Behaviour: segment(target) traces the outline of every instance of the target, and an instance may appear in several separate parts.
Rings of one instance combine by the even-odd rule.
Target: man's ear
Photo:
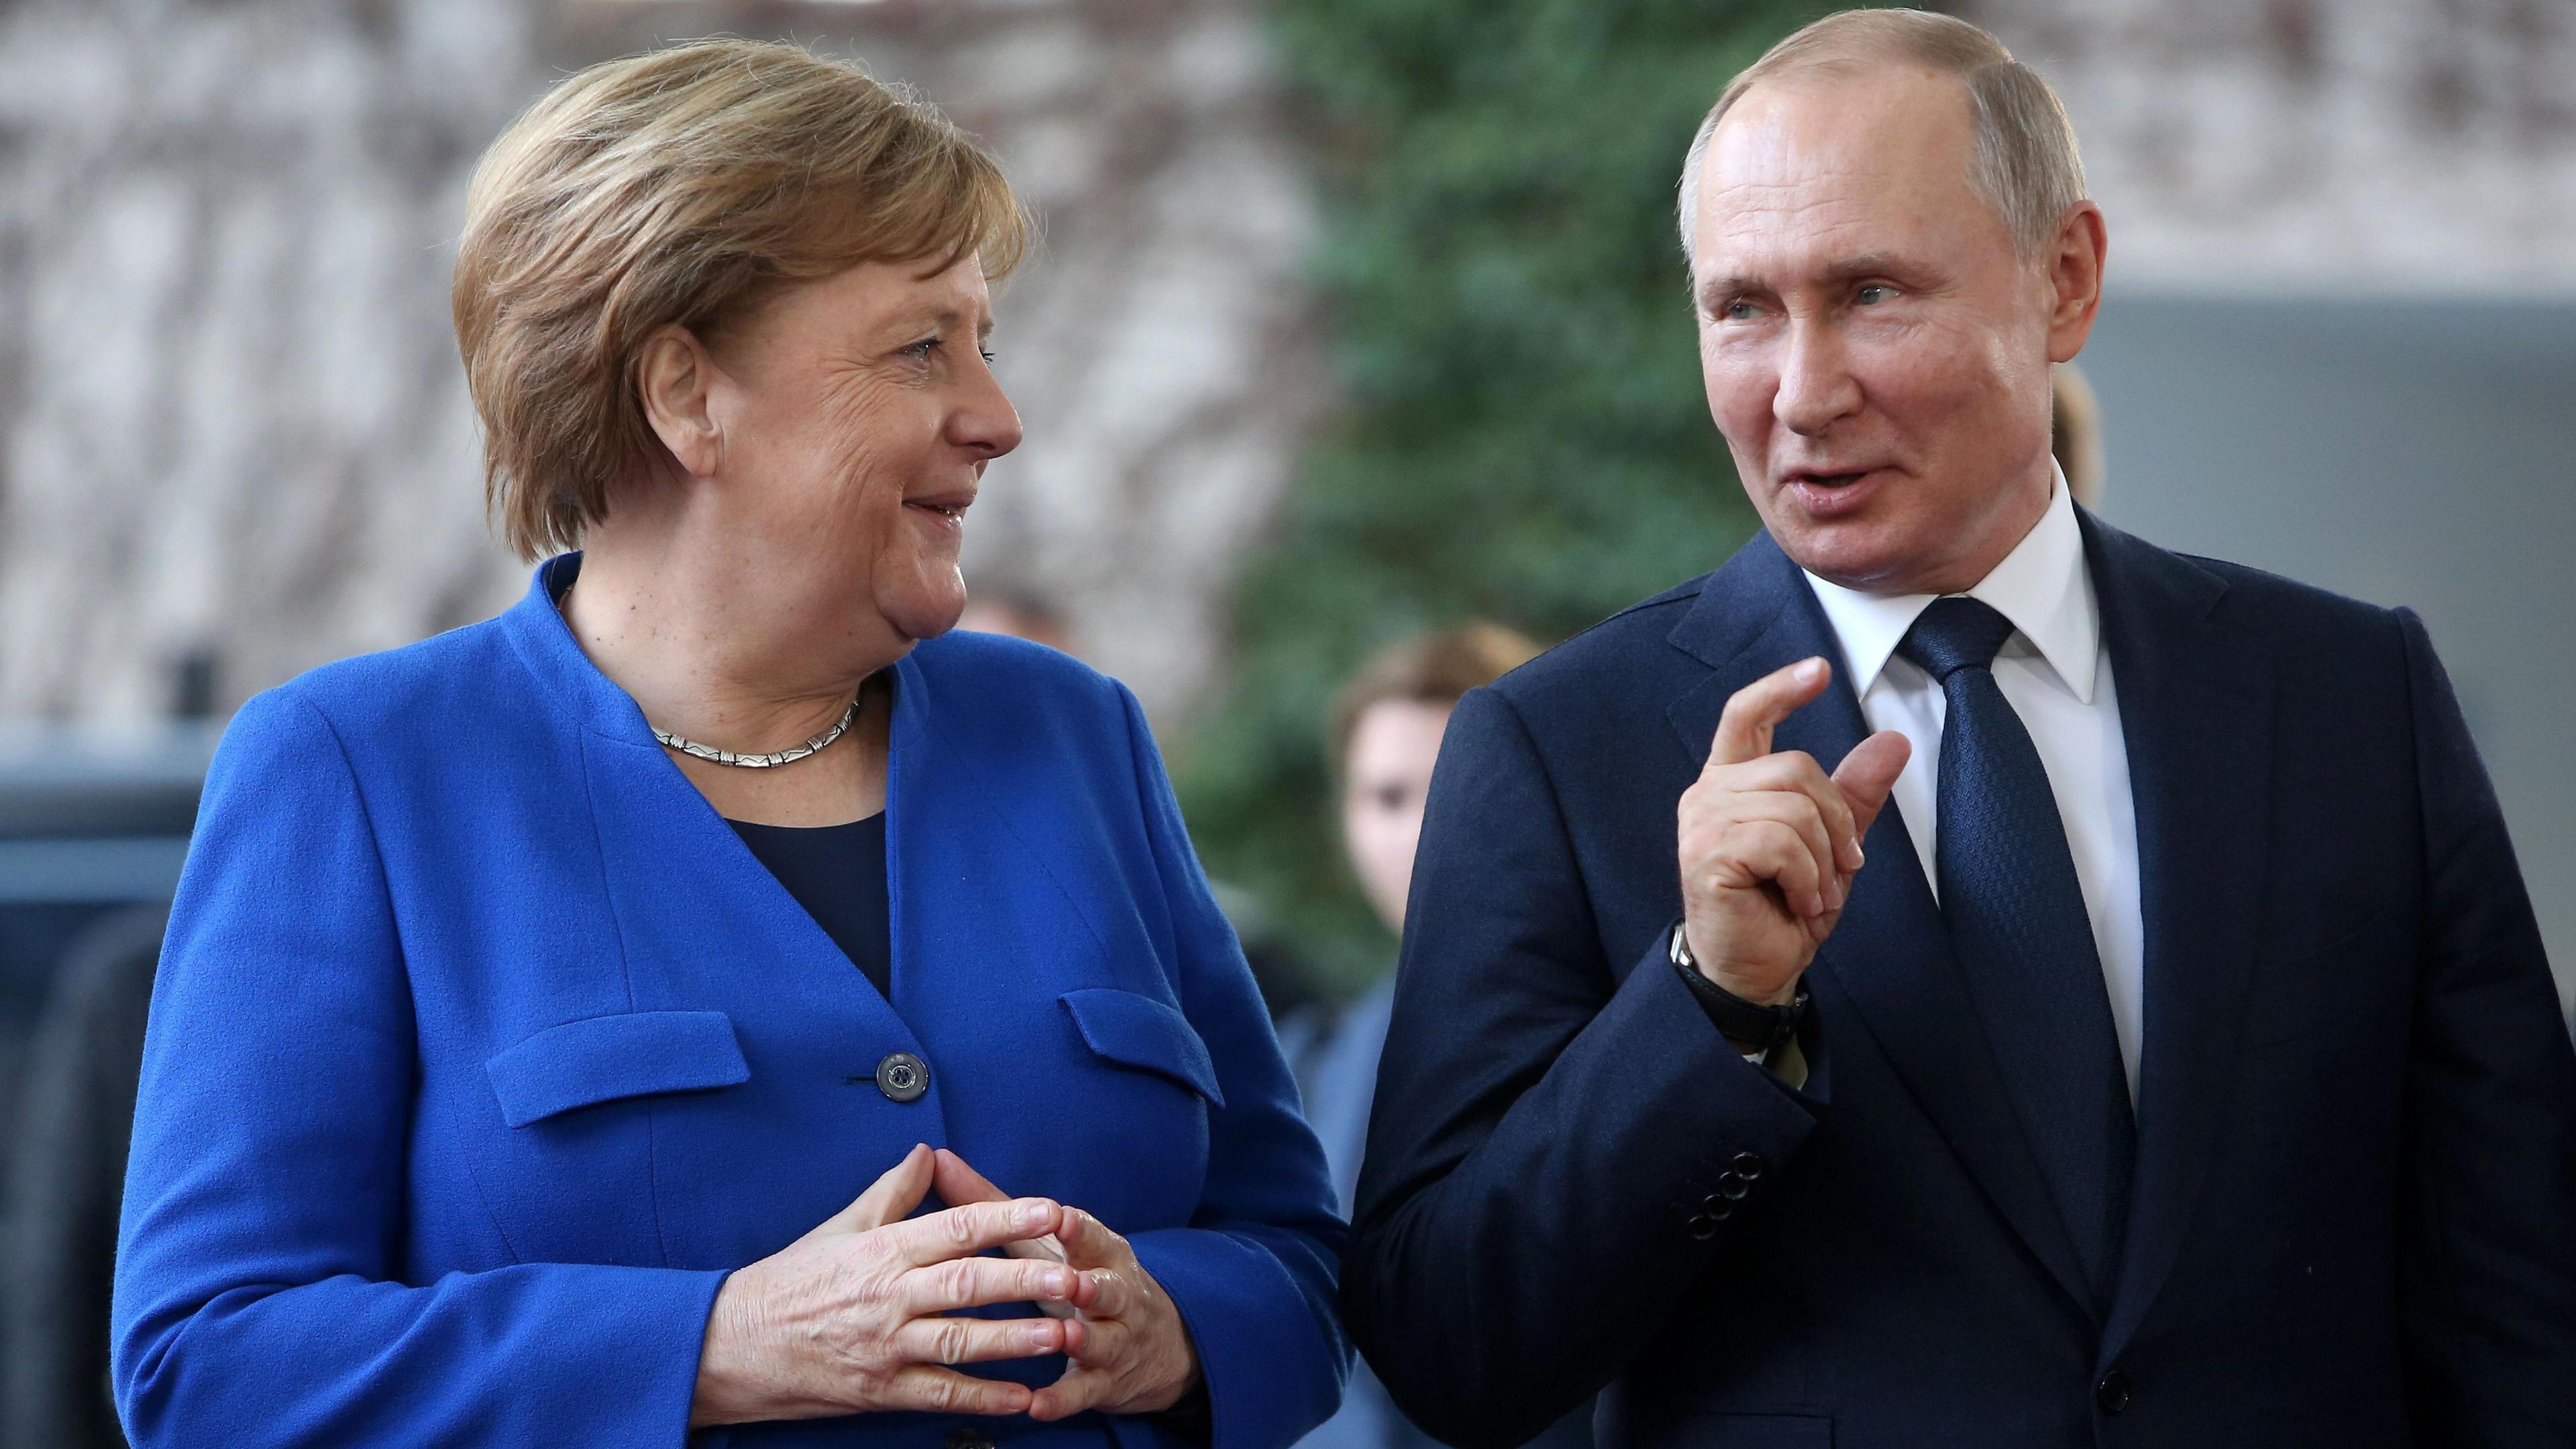
[[[715,470],[721,457],[723,437],[711,406],[711,393],[718,376],[711,356],[698,336],[681,326],[665,325],[646,338],[637,363],[637,384],[647,420],[675,462],[690,476],[705,477]]]
[[[2045,264],[2050,300],[2048,355],[2053,363],[2070,361],[2082,350],[2098,312],[2107,250],[2107,236],[2103,212],[2089,199],[2072,206],[2063,217]]]

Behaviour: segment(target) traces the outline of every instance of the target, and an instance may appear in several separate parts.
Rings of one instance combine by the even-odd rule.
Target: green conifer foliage
[[[1307,452],[1279,524],[1249,568],[1233,603],[1234,668],[1224,704],[1188,744],[1181,782],[1188,822],[1213,874],[1252,895],[1266,924],[1314,968],[1328,991],[1346,991],[1385,966],[1393,948],[1359,900],[1338,852],[1323,732],[1332,691],[1375,646],[1419,627],[1485,616],[1552,642],[1725,560],[1754,524],[1705,405],[1673,216],[1679,162],[1698,121],[1728,77],[1820,7],[1767,0],[1273,0],[1274,34],[1325,139],[1327,216],[1316,264],[1328,311],[1341,405]]]

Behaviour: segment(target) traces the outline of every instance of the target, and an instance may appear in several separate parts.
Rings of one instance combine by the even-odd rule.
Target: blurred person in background
[[[976,584],[955,627],[962,631],[998,634],[1026,640],[1076,657],[1069,622],[1054,601],[1032,589],[1019,586]]]
[[[1686,155],[1680,210],[1709,408],[1765,529],[1717,571],[1635,606],[1458,703],[1434,774],[1344,1285],[1351,1332],[1399,1404],[1437,1435],[1464,1446],[1512,1444],[1598,1389],[1605,1443],[1851,1449],[2576,1444],[2576,1060],[2497,800],[2421,621],[2250,569],[2155,548],[2082,511],[2051,456],[2051,374],[2091,333],[2109,242],[2055,94],[1977,26],[1924,11],[1854,10],[1793,34],[1727,85]]]
[[[1331,1305],[1339,1232],[1329,1179],[1250,977],[1200,872],[1138,705],[1123,687],[1048,649],[961,633],[960,530],[984,471],[1022,432],[989,367],[990,292],[1024,247],[1028,222],[992,159],[927,105],[791,45],[704,42],[591,68],[563,82],[496,142],[474,179],[454,289],[460,349],[486,432],[495,515],[523,557],[558,551],[506,615],[411,647],[321,668],[247,704],[212,767],[151,1010],[116,1273],[114,1378],[125,1425],[138,1444],[672,1445],[691,1435],[742,1445],[1285,1445],[1334,1409],[1347,1357]]]
[[[2089,510],[2098,510],[2102,504],[2107,470],[2102,434],[2101,410],[2096,394],[2074,360],[2057,363],[2051,369],[2051,451],[2074,502]]]
[[[1342,690],[1332,711],[1330,744],[1338,778],[1338,811],[1346,857],[1362,893],[1392,936],[1401,936],[1425,800],[1449,715],[1459,698],[1536,656],[1538,647],[1515,632],[1491,623],[1472,623],[1402,638],[1377,652]],[[1323,1143],[1336,1190],[1347,1213],[1355,1192],[1379,1061],[1395,992],[1391,971],[1291,1051],[1309,1117]],[[1405,1420],[1364,1365],[1355,1372],[1341,1412],[1302,1441],[1306,1449],[1403,1449],[1435,1442]],[[1540,1439],[1550,1449],[1579,1449],[1589,1443],[1588,1423],[1577,1414]]]

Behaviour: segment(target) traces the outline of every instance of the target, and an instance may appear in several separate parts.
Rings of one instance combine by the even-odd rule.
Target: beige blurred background
[[[1258,12],[1243,0],[962,0],[864,5],[619,3],[615,0],[241,0],[227,4],[24,0],[0,6],[0,714],[102,718],[156,712],[207,681],[219,710],[322,660],[411,640],[495,612],[525,585],[483,528],[475,435],[449,329],[446,290],[467,176],[483,145],[552,79],[584,64],[670,40],[720,32],[797,37],[915,85],[1000,149],[1046,225],[1045,252],[1005,295],[1001,372],[1037,443],[1012,458],[974,517],[972,564],[1062,598],[1088,653],[1167,709],[1187,705],[1217,665],[1210,601],[1275,499],[1317,386],[1300,279],[1311,205],[1261,48]]]

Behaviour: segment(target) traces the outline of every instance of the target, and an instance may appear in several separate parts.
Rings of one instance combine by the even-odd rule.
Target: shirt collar
[[[2052,496],[2041,518],[1998,566],[1966,593],[2001,612],[2080,702],[2092,703],[2099,655],[2099,611],[2085,565],[2081,533],[2067,484],[2052,460]],[[1927,594],[1876,595],[1845,588],[1807,572],[1806,577],[1838,639],[1856,696],[1869,693],[1915,618],[1938,596]]]

